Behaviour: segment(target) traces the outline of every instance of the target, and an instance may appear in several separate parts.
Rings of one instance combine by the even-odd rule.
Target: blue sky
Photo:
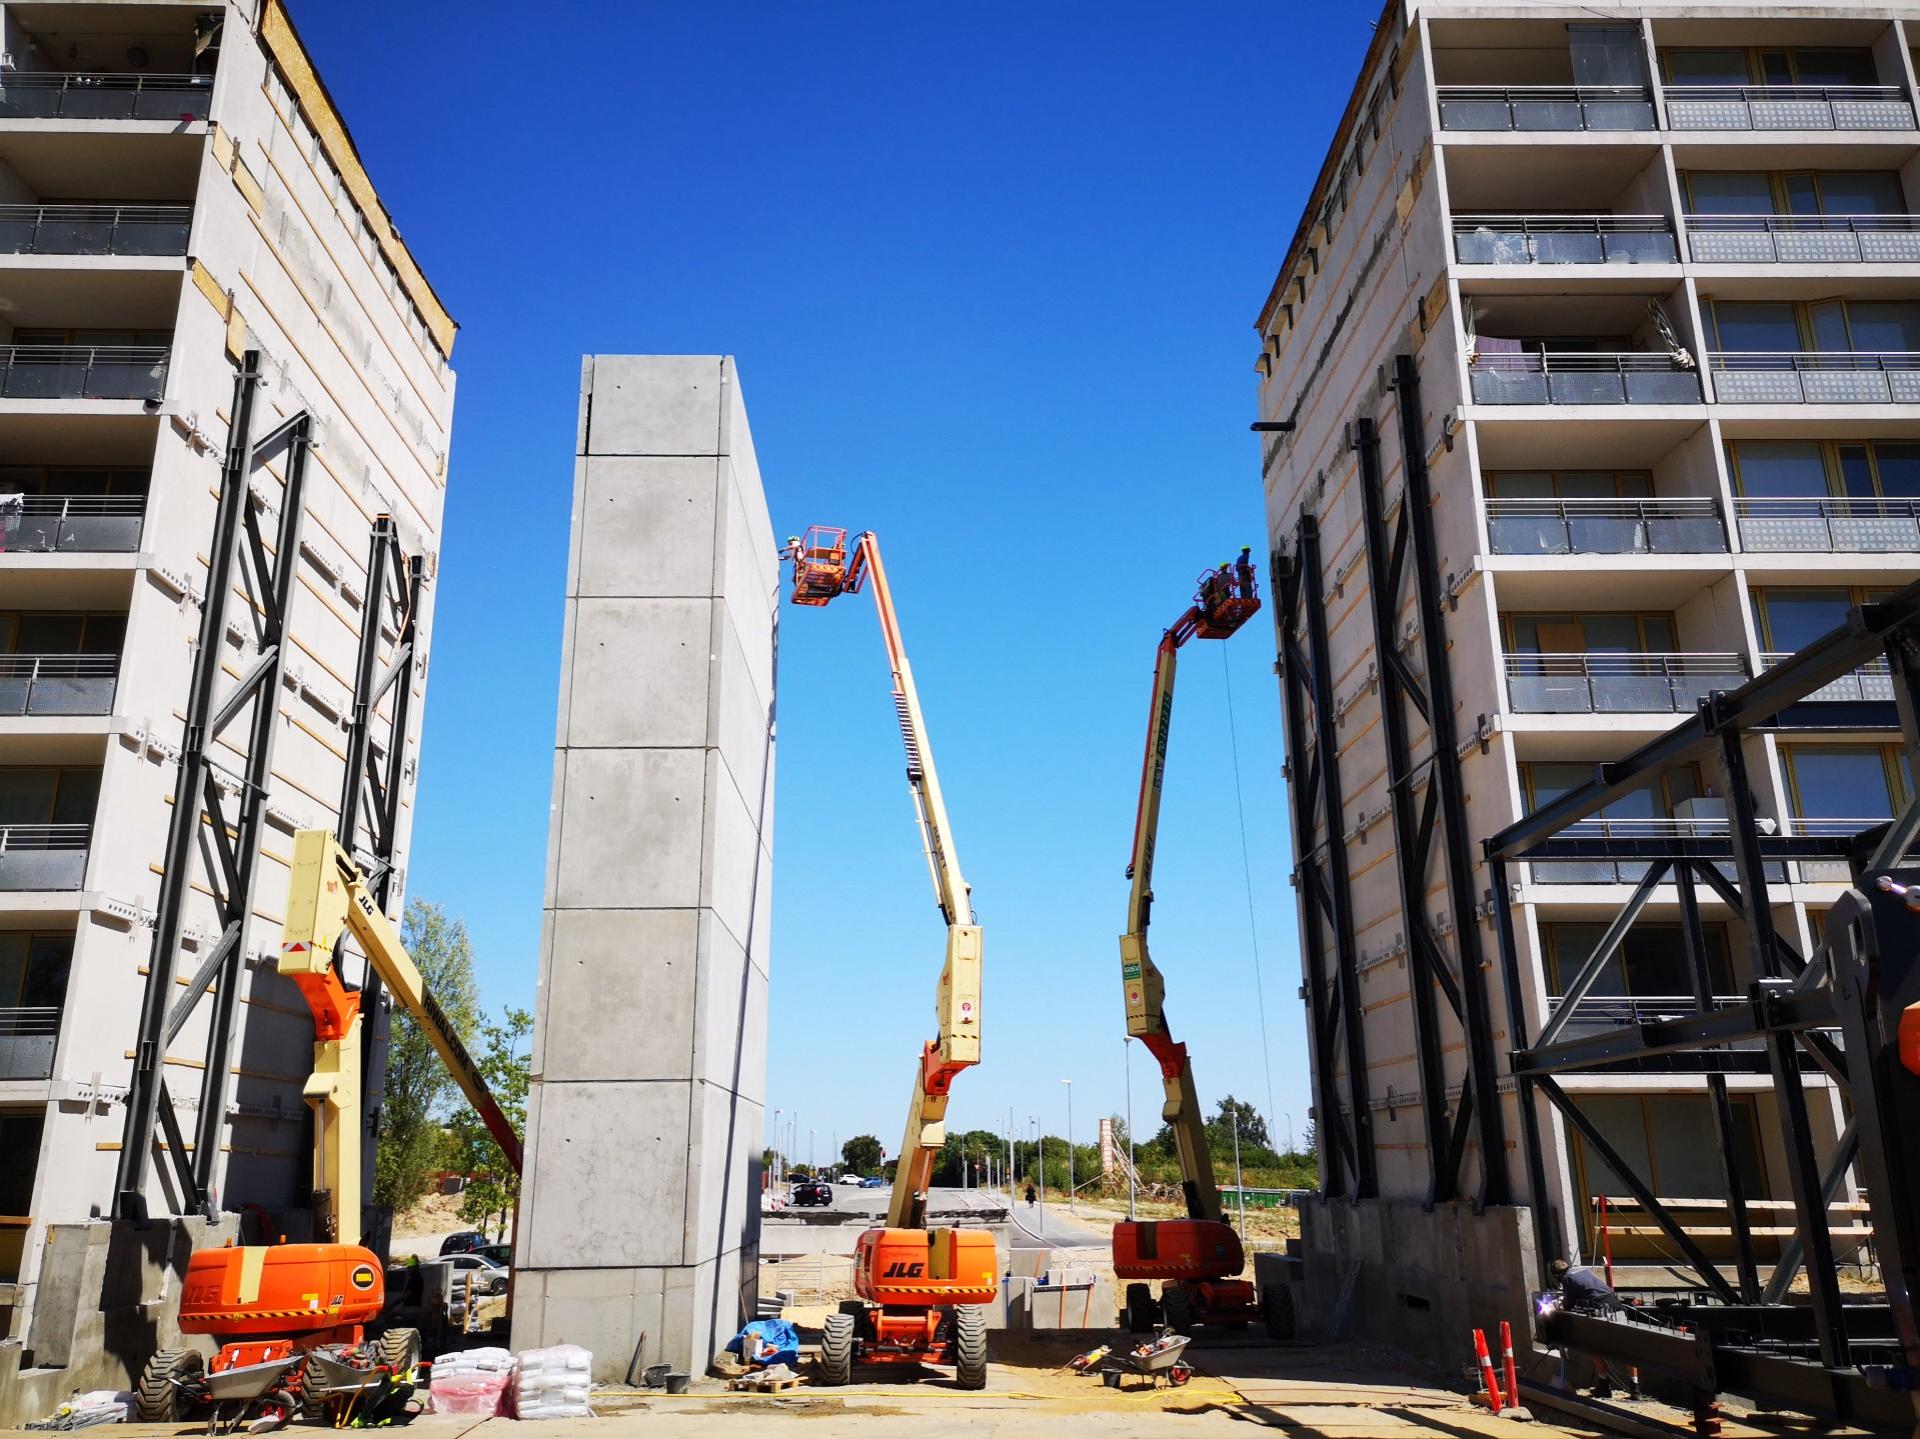
[[[1070,1077],[1078,1135],[1124,1104],[1117,946],[1152,651],[1203,567],[1264,538],[1253,416],[1257,315],[1369,38],[1375,5],[1075,3],[942,7],[879,3],[308,3],[294,14],[401,229],[459,322],[459,394],[409,889],[466,919],[489,1004],[532,1002],[546,845],[579,357],[584,351],[735,354],[778,534],[818,521],[875,530],[883,540],[986,947],[985,1062],[956,1082],[949,1126],[1000,1128],[1009,1110],[1063,1133]],[[896,1147],[915,1056],[929,1029],[943,937],[915,837],[872,606],[783,611],[768,1106],[801,1112],[819,1150],[865,1130]],[[1269,1102],[1236,796],[1245,801],[1276,1132],[1303,1125],[1308,1098],[1272,630],[1265,617],[1228,645],[1189,645],[1175,729],[1153,932],[1175,1034],[1193,1041],[1201,1094]],[[1135,1128],[1151,1129],[1159,1087],[1136,1053]],[[1228,678],[1239,745],[1239,790],[1228,739]]]

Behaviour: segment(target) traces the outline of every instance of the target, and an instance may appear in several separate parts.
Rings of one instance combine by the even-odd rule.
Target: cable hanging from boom
[[[1278,1117],[1274,1107],[1269,1040],[1265,1008],[1254,895],[1244,805],[1244,796],[1237,746],[1237,734],[1231,688],[1231,678],[1226,647],[1221,646],[1223,677],[1245,887],[1248,911],[1252,959],[1268,1109],[1266,1118],[1270,1126]],[[1274,1134],[1269,1130],[1270,1145]]]

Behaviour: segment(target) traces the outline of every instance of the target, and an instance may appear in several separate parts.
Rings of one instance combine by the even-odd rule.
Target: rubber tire
[[[1277,1342],[1291,1342],[1296,1336],[1296,1314],[1290,1286],[1282,1283],[1266,1288],[1261,1297],[1261,1310],[1268,1338]]]
[[[1152,1296],[1150,1288],[1146,1283],[1137,1282],[1127,1285],[1125,1316],[1126,1326],[1130,1333],[1142,1334],[1151,1332],[1159,1319],[1159,1306]]]
[[[1162,1291],[1160,1302],[1164,1324],[1176,1333],[1189,1334],[1194,1326],[1194,1315],[1190,1296],[1177,1285],[1165,1285]]]
[[[954,1347],[957,1386],[964,1390],[980,1390],[985,1388],[987,1370],[987,1334],[985,1310],[981,1305],[966,1305],[954,1310]]]
[[[826,1316],[818,1364],[821,1383],[828,1386],[844,1386],[851,1381],[855,1321],[852,1316],[842,1313]]]
[[[146,1364],[135,1392],[136,1418],[145,1423],[172,1423],[184,1421],[188,1416],[178,1388],[170,1381],[198,1376],[204,1373],[204,1357],[196,1350],[162,1350],[155,1353]]]
[[[399,1378],[404,1379],[419,1361],[423,1348],[420,1332],[414,1328],[397,1328],[384,1332],[374,1344],[374,1354],[377,1362],[387,1367]]]

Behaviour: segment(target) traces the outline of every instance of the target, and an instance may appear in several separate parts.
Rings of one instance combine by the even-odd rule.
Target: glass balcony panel
[[[1658,515],[1650,517],[1646,523],[1647,549],[1655,554],[1706,554],[1727,552],[1727,541],[1724,527],[1717,513],[1710,516]]]
[[[1474,401],[1479,403],[1504,405],[1521,404],[1543,404],[1548,402],[1547,378],[1545,372],[1475,367],[1471,376]]]
[[[1715,690],[1734,687],[1746,678],[1744,666],[1736,654],[1568,654],[1514,653],[1507,656],[1510,704],[1516,713],[1673,713],[1693,710],[1700,698]]]
[[[26,254],[34,252],[37,227],[33,214],[29,207],[18,207],[26,213],[7,214],[15,207],[0,207],[0,253],[11,254]]]
[[[1675,239],[1671,233],[1636,230],[1620,230],[1602,232],[1603,258],[1607,263],[1675,263],[1678,257]]]
[[[1905,98],[1881,99],[1858,99],[1836,98],[1832,102],[1833,128],[1841,130],[1880,131],[1912,130],[1916,127],[1913,108]]]
[[[1550,371],[1548,375],[1550,402],[1558,404],[1624,404],[1627,399],[1625,377],[1617,373],[1582,370]]]
[[[1669,711],[1675,709],[1673,684],[1665,675],[1628,673],[1624,674],[1596,674],[1593,679],[1594,713],[1643,713]]]
[[[1680,94],[1669,88],[1667,99],[1667,113],[1669,128],[1673,130],[1747,130],[1752,126],[1746,102],[1739,98],[1712,99]]]
[[[105,553],[137,551],[141,538],[146,500],[143,495],[0,495],[0,553]]]
[[[1655,127],[1653,106],[1649,99],[1619,99],[1615,100],[1588,100],[1584,106],[1588,129],[1599,131],[1652,131]]]
[[[1871,263],[1895,263],[1920,261],[1920,228],[1903,228],[1899,229],[1862,229],[1857,236],[1862,260]]]
[[[60,115],[61,93],[60,87],[35,84],[17,73],[0,72],[6,76],[0,82],[0,118],[51,118]]]
[[[1800,378],[1805,403],[1887,403],[1891,398],[1886,376],[1876,371],[1816,368],[1803,371]]]
[[[1775,256],[1780,263],[1853,263],[1861,260],[1858,237],[1849,230],[1807,230],[1785,229],[1773,236]]]
[[[0,398],[27,399],[158,399],[164,394],[168,362],[168,349],[150,346],[25,346],[0,346]]]
[[[1913,106],[1899,86],[1743,85],[1679,85],[1666,87],[1668,124],[1672,130],[1875,131],[1915,129]]]
[[[85,391],[87,370],[83,351],[77,363],[72,352],[59,347],[22,346],[0,351],[8,357],[4,370],[0,370],[0,397],[16,399],[68,399],[81,397]]]
[[[1655,128],[1651,96],[1644,86],[1529,86],[1511,87],[1445,86],[1438,88],[1442,129],[1459,131],[1646,131]]]
[[[1514,128],[1512,113],[1504,99],[1477,100],[1450,100],[1442,98],[1441,107],[1442,129],[1456,131],[1506,131]]]
[[[1743,548],[1758,552],[1909,552],[1920,550],[1920,500],[1900,499],[1859,500],[1837,497],[1737,499],[1736,506]]]
[[[1525,131],[1577,132],[1585,128],[1582,104],[1571,96],[1564,98],[1529,98],[1516,96],[1512,103],[1513,129]]]
[[[149,219],[123,218],[116,230],[113,243],[115,254],[134,256],[178,256],[186,253],[190,227],[190,212],[183,210],[177,218],[159,218]]]
[[[107,654],[13,655],[0,656],[0,715],[103,715],[111,713],[117,681],[119,656]]]
[[[84,882],[91,828],[88,824],[55,824],[51,825],[16,825],[0,828],[0,891],[53,890],[78,890]]]
[[[1605,252],[1601,235],[1597,232],[1543,230],[1532,236],[1534,258],[1536,262],[1546,264],[1598,264],[1605,260]]]
[[[1584,515],[1572,512],[1566,522],[1570,550],[1575,553],[1600,554],[1642,553],[1647,551],[1646,525],[1636,516]]]
[[[1492,515],[1489,519],[1490,541],[1494,553],[1513,555],[1556,555],[1571,553],[1569,524],[1556,516],[1534,515]]]
[[[1701,402],[1700,380],[1694,371],[1672,368],[1664,370],[1630,370],[1626,375],[1626,398],[1630,404],[1692,404]]]
[[[51,1073],[61,1011],[58,1006],[33,1006],[29,1007],[0,1007],[0,1080],[35,1080],[48,1078]]]

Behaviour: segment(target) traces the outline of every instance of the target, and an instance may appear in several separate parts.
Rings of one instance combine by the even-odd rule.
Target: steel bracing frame
[[[395,884],[395,852],[413,698],[413,673],[418,657],[418,624],[426,583],[422,557],[404,553],[393,517],[382,513],[372,527],[353,700],[349,716],[336,839],[358,862],[373,900],[387,913]],[[391,1003],[371,962],[361,978],[364,1049],[362,1071],[365,1093],[363,1101],[362,1193],[371,1197],[391,1026]],[[390,624],[396,636],[385,668],[380,665],[382,629]],[[391,695],[386,722],[379,721],[379,704]],[[384,745],[374,745],[375,730],[384,732]],[[357,842],[364,815],[367,841]]]
[[[183,1211],[213,1215],[213,1177],[225,1134],[231,1051],[255,871],[262,837],[305,502],[305,481],[312,436],[311,416],[301,410],[255,438],[255,407],[263,381],[260,352],[248,350],[236,378],[195,653],[114,1189],[113,1215],[143,1224],[147,1220],[146,1183],[157,1127],[176,1178],[176,1201]],[[187,1144],[164,1074],[167,1051],[207,994],[212,996],[193,1144]],[[174,978],[186,906],[195,884],[195,854],[222,929],[177,999]],[[237,586],[258,657],[224,695],[217,695],[225,657],[229,609]],[[273,546],[268,550],[251,481],[256,471],[282,455],[284,476]],[[213,752],[222,740],[244,756],[237,771],[215,761]],[[228,734],[246,716],[244,740]],[[222,792],[235,789],[232,807]]]
[[[1906,859],[1920,833],[1920,798],[1896,819],[1849,838],[1765,834],[1749,780],[1748,742],[1765,732],[1799,729],[1803,699],[1884,653],[1910,766],[1920,765],[1920,583],[1883,602],[1857,607],[1845,625],[1735,690],[1710,694],[1694,715],[1625,758],[1597,766],[1597,777],[1484,842],[1516,1045],[1510,1057],[1524,1115],[1533,1116],[1536,1096],[1615,1173],[1695,1273],[1694,1295],[1599,1315],[1543,1306],[1540,1338],[1663,1374],[1692,1388],[1703,1404],[1725,1391],[1848,1421],[1911,1427],[1919,1416],[1920,1342],[1913,1297],[1920,1284],[1920,1163],[1911,1140],[1920,1116],[1920,1075],[1901,1066],[1896,1035],[1903,1013],[1920,1003],[1920,871]],[[1723,1161],[1721,1176],[1735,1255],[1731,1273],[1706,1255],[1673,1211],[1562,1088],[1559,1077],[1678,1053],[1703,1056],[1757,1041],[1767,1058],[1794,1210],[1794,1233],[1764,1285],[1734,1150],[1725,1080],[1703,1063]],[[1511,865],[1562,860],[1613,860],[1646,866],[1631,896],[1533,1037],[1527,1037]],[[1565,1038],[1566,1027],[1656,890],[1672,888],[1693,991],[1693,1013]],[[1702,761],[1715,766],[1727,820],[1674,835],[1628,839],[1580,834],[1578,823],[1672,770]],[[1846,860],[1855,882],[1827,915],[1816,952],[1803,957],[1775,929],[1773,888],[1794,862]],[[1885,1297],[1842,1296],[1829,1205],[1853,1169],[1865,1188]],[[1700,913],[1701,888],[1729,909],[1745,931],[1752,983],[1741,1002],[1719,1003],[1711,994]],[[1803,1072],[1810,1064],[1845,1091],[1852,1117],[1823,1164],[1817,1155]],[[1547,1202],[1532,1206],[1540,1253],[1562,1254]],[[1542,1145],[1531,1136],[1521,1148],[1535,1195],[1546,1195]],[[1798,1275],[1806,1275],[1806,1303],[1785,1302]]]
[[[1357,1199],[1377,1196],[1378,1191],[1356,935],[1346,842],[1335,703],[1332,692],[1318,518],[1301,513],[1291,554],[1273,553],[1271,563],[1286,729],[1289,740],[1288,776],[1307,995],[1310,1045],[1317,1091],[1323,1191],[1330,1196]],[[1344,1044],[1346,1116],[1340,1113],[1339,1061]],[[1330,982],[1325,959],[1329,936],[1334,950],[1334,971]]]
[[[1392,382],[1402,451],[1401,488],[1396,501],[1387,494],[1376,419],[1363,413],[1352,421],[1352,441],[1357,457],[1382,734],[1420,1084],[1419,1105],[1429,1163],[1428,1205],[1461,1198],[1469,1137],[1477,1139],[1481,1162],[1476,1207],[1511,1202],[1504,1127],[1478,921],[1445,626],[1446,607],[1432,517],[1417,365],[1412,355],[1396,355]],[[1457,1104],[1450,1116],[1441,1000],[1465,1036],[1466,1061]],[[1449,955],[1428,899],[1430,875],[1442,874],[1454,953]],[[1408,608],[1416,621],[1422,664],[1417,671],[1401,646],[1400,628]],[[1425,729],[1425,754],[1416,753],[1415,723]]]

